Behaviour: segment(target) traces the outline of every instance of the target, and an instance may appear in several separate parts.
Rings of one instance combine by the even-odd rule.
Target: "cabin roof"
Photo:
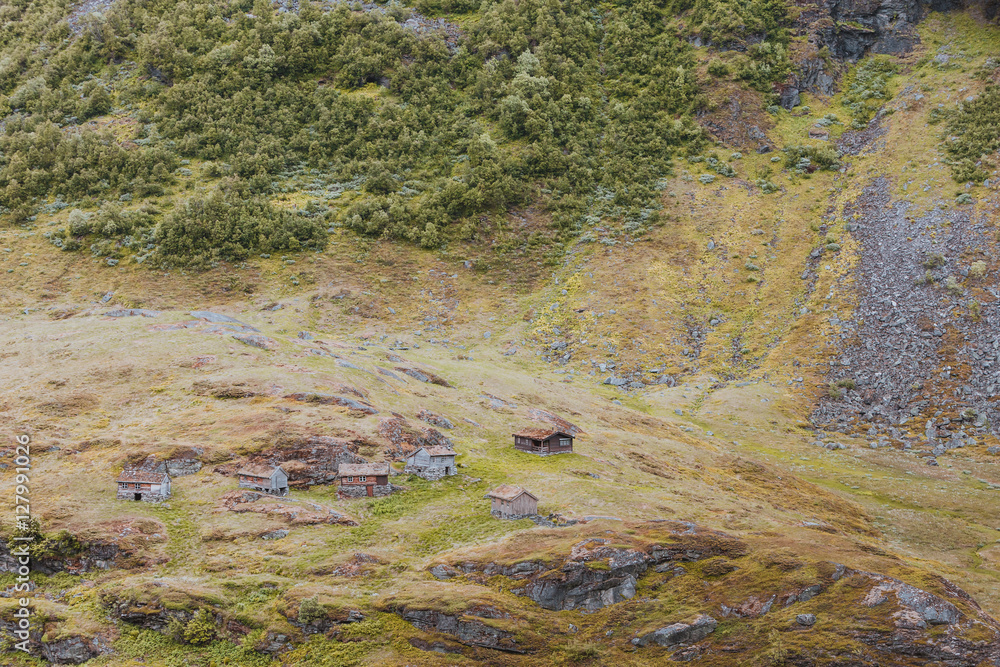
[[[571,438],[573,437],[572,435],[564,432],[549,428],[524,428],[513,433],[514,436],[523,437],[538,440],[544,440],[554,435],[559,435]]]
[[[486,495],[491,498],[495,498],[507,501],[512,501],[525,493],[536,501],[539,499],[524,488],[517,486],[504,484],[499,486],[488,494]]]
[[[371,475],[389,475],[389,467],[388,463],[363,463],[359,464],[343,463],[339,465],[338,476]]]
[[[168,475],[165,472],[139,468],[126,468],[119,476],[117,482],[131,482],[154,483],[160,483]]]
[[[237,474],[247,476],[261,478],[271,478],[277,470],[284,470],[279,466],[262,463],[249,463],[239,470]]]
[[[412,459],[421,451],[425,451],[431,456],[455,456],[456,452],[450,447],[437,445],[433,446],[428,446],[420,447],[404,457],[406,459]]]
[[[422,449],[427,452],[430,456],[455,456],[456,452],[450,447],[437,445],[431,446],[422,447],[415,451],[410,456],[414,455]]]

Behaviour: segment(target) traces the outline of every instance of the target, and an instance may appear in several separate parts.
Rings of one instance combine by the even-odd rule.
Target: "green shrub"
[[[736,77],[761,91],[771,91],[774,82],[786,79],[792,70],[792,64],[784,44],[776,42],[763,42],[750,47],[748,56],[741,57],[738,61]]]
[[[873,117],[876,112],[891,96],[890,81],[897,69],[895,63],[887,56],[880,55],[867,58],[851,71],[845,81],[845,91],[841,102],[850,110],[853,120],[853,127],[861,128]]]
[[[788,27],[790,23],[786,4],[778,0],[678,0],[667,8],[672,15],[685,13],[690,33],[721,47],[742,47],[768,40],[784,45],[789,41]]]
[[[948,275],[945,280],[945,289],[952,294],[956,296],[961,295],[964,291],[964,289],[955,276]]]
[[[995,162],[985,157],[1000,150],[1000,86],[990,85],[973,102],[962,102],[951,112],[947,114],[946,140],[944,147],[952,161],[951,166],[953,177],[960,183],[971,181],[981,181],[989,177],[989,173],[997,168]]]
[[[925,258],[923,262],[924,269],[934,269],[942,267],[946,264],[946,260],[943,254],[937,253],[929,253]]]
[[[845,390],[850,391],[856,389],[856,382],[851,378],[844,378],[837,381],[834,385]]]
[[[718,58],[713,58],[709,63],[707,69],[708,73],[713,76],[719,78],[727,76],[730,72],[728,65]]]
[[[159,256],[163,261],[174,264],[202,264],[220,259],[229,260],[242,260],[257,252],[297,251],[303,249],[320,249],[326,245],[326,228],[318,220],[277,208],[264,198],[251,195],[236,182],[230,182],[221,190],[215,190],[205,197],[192,197],[163,219],[156,230],[155,239]]]
[[[776,184],[771,181],[767,179],[757,179],[755,183],[759,189],[760,188],[763,194],[771,194],[780,190],[780,189]]]
[[[602,656],[603,652],[601,645],[593,642],[585,642],[578,640],[574,640],[563,646],[562,650],[569,662],[575,663],[594,660]]]
[[[188,644],[199,645],[206,644],[212,641],[215,637],[215,625],[212,615],[205,609],[199,609],[185,626],[183,634],[184,639]]]
[[[309,624],[326,618],[326,612],[315,596],[307,598],[303,598],[300,602],[297,619],[300,624]]]
[[[794,146],[785,149],[785,162],[786,166],[800,172],[805,172],[819,170],[836,170],[841,167],[840,154],[836,149],[830,147]]]

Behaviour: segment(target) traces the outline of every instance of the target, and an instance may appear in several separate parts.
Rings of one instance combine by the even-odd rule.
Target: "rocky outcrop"
[[[47,539],[42,553],[31,556],[31,570],[51,575],[60,572],[75,574],[97,570],[105,570],[111,568],[119,557],[124,555],[118,545],[111,543],[79,543],[69,535]],[[18,568],[17,558],[11,554],[10,544],[0,539],[0,572],[16,572]]]
[[[612,545],[606,538],[591,538],[576,544],[564,559],[553,564],[531,561],[508,565],[468,562],[455,564],[456,568],[465,573],[473,580],[483,580],[497,574],[525,582],[523,586],[510,589],[515,594],[528,597],[547,610],[577,610],[592,612],[634,597],[638,578],[651,568],[663,571],[680,562],[690,562],[721,555],[736,557],[746,554],[746,545],[739,540],[724,533],[698,528],[694,524],[675,522],[677,541],[654,544],[646,550]],[[448,572],[442,569],[436,576]]]
[[[323,393],[306,393],[295,393],[285,396],[286,399],[322,405],[335,405],[347,408],[351,410],[360,412],[371,415],[379,413],[372,405],[364,401]]]
[[[398,366],[394,369],[399,372],[407,375],[421,382],[439,385],[439,386],[451,388],[452,386],[447,380],[427,370]]]
[[[291,638],[285,634],[269,631],[261,643],[258,648],[259,651],[273,656],[284,652],[292,648]]]
[[[791,82],[782,88],[782,106],[789,108],[797,105],[798,93],[803,91],[828,95],[835,93],[837,75],[844,69],[837,61],[855,62],[868,54],[901,54],[909,52],[919,41],[916,26],[929,11],[947,11],[973,8],[989,20],[996,18],[1000,9],[1000,0],[818,0],[811,3],[797,3],[798,14],[795,23],[795,32],[807,36],[812,49],[799,55]],[[818,56],[819,50],[825,47],[832,59]]]
[[[453,637],[464,645],[518,653],[525,652],[518,646],[513,633],[486,624],[478,618],[497,619],[510,619],[508,614],[487,606],[481,606],[469,610],[462,614],[448,614],[430,609],[416,609],[398,608],[394,611],[405,620],[421,630],[446,634]]]
[[[436,414],[425,409],[421,409],[417,414],[417,418],[439,428],[449,429],[453,429],[454,425],[450,420],[443,416]]]
[[[809,36],[810,47],[796,59],[796,70],[790,81],[782,90],[782,106],[790,108],[798,104],[798,92],[806,92],[831,95],[836,91],[836,79],[845,68],[842,63],[852,63],[869,54],[903,54],[909,52],[919,41],[916,27],[928,11],[943,11],[956,10],[975,6],[988,19],[995,18],[1000,7],[1000,0],[820,0],[810,3],[798,3],[799,12],[795,24],[795,32]],[[820,50],[825,48],[830,57],[820,57]]]
[[[202,448],[197,447],[178,451],[174,451],[168,459],[164,461],[164,466],[165,470],[172,478],[185,476],[194,474],[200,471],[203,465],[199,458],[204,452]]]
[[[871,579],[875,584],[867,593],[861,603],[864,607],[873,607],[883,604],[893,598],[902,609],[896,614],[897,618],[904,619],[904,623],[922,628],[931,625],[950,625],[958,622],[962,614],[955,605],[937,596],[893,578],[873,573],[859,571],[855,573]]]
[[[81,664],[101,655],[107,655],[114,652],[107,637],[99,634],[94,636],[68,635],[61,635],[57,638],[46,639],[47,635],[38,630],[30,630],[27,642],[28,653],[33,656],[40,657],[50,664]],[[16,623],[0,620],[0,637],[15,643],[25,640],[15,634]]]
[[[915,26],[925,13],[925,7],[921,0],[821,0],[804,7],[797,20],[798,30],[812,34],[811,40],[818,46],[826,46],[833,58],[855,61],[871,52],[896,54],[908,52],[918,40]]]
[[[556,429],[569,435],[576,436],[583,432],[580,427],[557,415],[548,411],[536,408],[530,408],[528,414],[532,419],[547,423]]]
[[[824,59],[817,57],[808,57],[798,62],[794,78],[795,87],[799,92],[803,91],[825,95],[833,95],[836,91],[836,81],[835,72],[828,71],[828,65]]]
[[[568,558],[558,572],[552,571],[529,582],[524,588],[522,593],[536,602],[545,609],[564,610],[576,609],[591,612],[631,598],[635,596],[637,579],[648,567],[650,560],[648,556],[639,551],[601,545],[593,549],[582,549]]]
[[[165,631],[173,620],[178,620],[184,623],[190,621],[193,616],[191,612],[184,610],[169,610],[155,602],[146,603],[127,599],[121,599],[108,595],[103,600],[105,607],[110,613],[112,617],[127,623],[146,629],[161,632]]]
[[[80,664],[98,656],[102,653],[101,649],[96,645],[93,639],[76,636],[72,636],[49,642],[41,641],[41,654],[49,662],[53,664]]]
[[[421,447],[441,446],[454,449],[454,442],[435,428],[413,428],[405,418],[395,413],[392,417],[385,417],[380,419],[377,429],[379,434],[395,446],[397,455],[411,452]]]
[[[115,309],[105,312],[103,316],[117,318],[140,316],[149,318],[159,316],[162,312],[146,309],[128,308],[126,309]]]
[[[199,320],[219,324],[234,324],[246,327],[250,330],[257,331],[257,330],[236,319],[229,316],[208,311],[191,311],[189,315]]]
[[[700,615],[690,623],[674,623],[632,640],[633,644],[637,646],[646,646],[650,644],[655,644],[666,647],[674,646],[680,644],[688,644],[700,641],[716,630],[718,623],[712,616]]]

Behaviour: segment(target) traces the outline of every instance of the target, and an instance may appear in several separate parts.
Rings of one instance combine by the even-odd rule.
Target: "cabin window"
[[[137,489],[141,488],[141,487],[140,483],[134,483],[134,488]]]
[[[352,482],[354,481],[353,476],[350,476],[346,478],[347,483],[348,482]]]
[[[359,479],[360,482],[365,482],[366,480],[366,476],[360,476]]]
[[[560,438],[559,443],[560,447],[569,447],[571,444],[571,439],[567,438]]]

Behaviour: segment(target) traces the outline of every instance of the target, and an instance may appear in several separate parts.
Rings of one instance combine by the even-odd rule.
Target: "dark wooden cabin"
[[[515,448],[521,451],[543,455],[567,453],[573,453],[573,435],[556,430],[529,428],[513,433]]]

